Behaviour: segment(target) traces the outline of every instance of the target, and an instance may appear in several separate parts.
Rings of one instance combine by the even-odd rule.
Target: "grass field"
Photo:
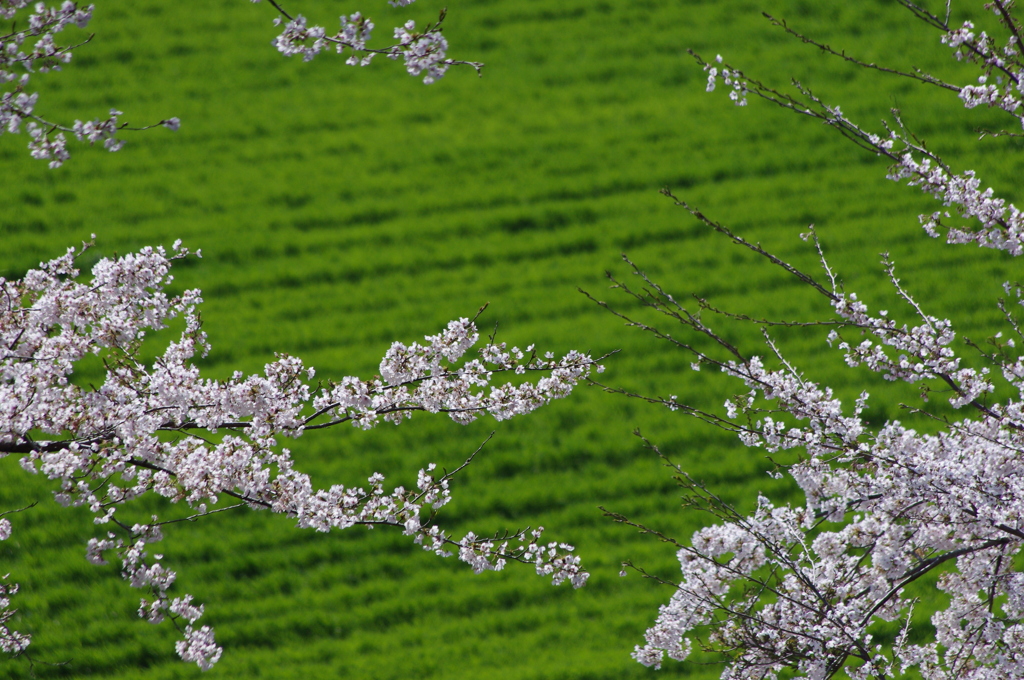
[[[558,352],[619,350],[602,378],[607,384],[716,408],[739,386],[689,369],[689,358],[623,325],[578,293],[577,286],[635,313],[625,296],[609,290],[603,272],[629,278],[623,251],[679,297],[693,291],[730,310],[806,320],[828,311],[779,271],[717,238],[657,191],[665,186],[748,238],[811,270],[815,256],[796,235],[813,221],[847,286],[873,305],[898,309],[877,260],[889,250],[906,287],[932,312],[952,318],[979,342],[998,327],[1000,282],[1021,278],[1020,265],[1002,254],[946,246],[923,236],[916,215],[936,209],[930,198],[884,179],[885,166],[822,127],[755,101],[736,109],[721,92],[704,94],[705,76],[684,50],[721,55],[757,78],[784,86],[794,76],[869,126],[898,105],[916,133],[1019,203],[1020,140],[976,140],[975,127],[999,125],[993,113],[960,109],[953,94],[850,68],[786,37],[760,17],[762,9],[861,59],[929,70],[963,83],[975,76],[951,59],[935,34],[891,2],[564,0],[465,0],[449,5],[445,31],[454,57],[486,62],[483,78],[459,68],[428,88],[386,59],[356,70],[327,55],[307,64],[274,53],[271,7],[234,0],[171,4],[146,1],[98,6],[91,27],[97,35],[63,74],[39,76],[40,110],[57,119],[102,116],[114,105],[139,124],[179,115],[182,129],[131,135],[122,153],[75,147],[68,165],[54,172],[28,157],[23,136],[0,137],[0,276],[13,277],[97,233],[96,258],[181,238],[205,257],[180,264],[175,285],[204,290],[203,320],[214,349],[203,368],[216,378],[259,369],[279,351],[300,356],[323,376],[372,375],[392,340],[415,341],[489,302],[482,326],[498,324],[501,340]],[[627,558],[669,578],[677,571],[672,549],[610,522],[597,506],[625,513],[682,539],[703,520],[682,512],[670,474],[631,433],[639,427],[682,466],[745,508],[761,489],[783,500],[793,489],[766,479],[767,462],[731,437],[668,411],[589,388],[523,419],[461,426],[419,414],[400,428],[311,432],[290,447],[316,483],[359,483],[376,469],[405,484],[426,461],[453,468],[495,430],[484,455],[457,480],[445,522],[455,533],[544,525],[551,539],[574,543],[593,575],[585,589],[553,588],[525,567],[475,577],[466,566],[425,554],[398,534],[357,530],[325,535],[297,531],[289,519],[250,511],[168,530],[162,550],[183,591],[195,593],[226,652],[208,678],[654,678],[628,657],[670,592],[638,577],[618,578],[619,564]],[[0,678],[194,678],[201,672],[176,660],[170,626],[149,626],[135,616],[138,598],[112,567],[95,568],[84,561],[84,543],[97,532],[87,514],[58,509],[44,480],[28,477],[11,458],[0,469],[0,509],[40,502],[15,520],[14,538],[0,546],[3,571],[20,583],[18,628],[33,635],[34,669],[19,661],[0,663]],[[903,417],[892,400],[915,398],[845,367],[816,332],[782,334],[791,359],[847,396],[866,388],[876,395],[871,418]],[[380,41],[404,19],[432,20],[443,3],[423,0],[408,8],[333,2],[288,4],[321,23],[359,9],[375,18]],[[673,663],[657,676],[718,677],[716,666]],[[733,325],[729,336],[749,348],[758,343],[759,329]]]

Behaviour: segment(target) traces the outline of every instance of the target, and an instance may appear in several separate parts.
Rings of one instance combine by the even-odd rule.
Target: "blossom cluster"
[[[982,105],[999,108],[1015,117],[1024,125],[1024,113],[1021,109],[1021,96],[1024,91],[1024,64],[1019,43],[1019,33],[1014,29],[1004,45],[999,48],[985,31],[976,33],[974,24],[966,20],[960,28],[948,31],[942,38],[942,42],[954,50],[956,59],[978,64],[984,72],[978,79],[978,85],[968,85],[960,88],[959,95],[967,109]],[[990,3],[989,9],[999,17],[1002,23],[1012,28],[1019,28],[1019,24],[1009,12],[1012,4],[1003,1]]]
[[[690,208],[691,213],[736,243],[762,255],[826,297],[835,315],[826,341],[850,368],[864,367],[886,380],[920,385],[923,405],[915,410],[931,418],[935,428],[923,433],[894,420],[874,425],[863,415],[870,395],[863,391],[850,408],[830,388],[811,381],[787,360],[766,332],[770,357],[745,356],[702,320],[645,278],[644,292],[626,291],[713,343],[714,352],[671,336],[675,344],[695,354],[694,370],[711,365],[743,383],[747,391],[725,402],[725,417],[679,404],[676,396],[657,401],[735,432],[745,445],[765,451],[778,464],[773,476],[790,475],[805,496],[804,506],[777,505],[762,496],[753,512],[744,515],[677,467],[687,504],[710,513],[718,521],[677,546],[682,577],[633,657],[648,666],[689,658],[695,644],[724,656],[723,679],[773,679],[783,677],[874,679],[914,676],[937,680],[1023,677],[1024,669],[1024,467],[1024,357],[1020,350],[1022,293],[1019,285],[1005,284],[1012,303],[999,302],[1010,329],[1009,338],[993,337],[994,352],[981,352],[985,367],[975,368],[965,350],[979,348],[959,339],[950,320],[930,315],[901,285],[892,262],[884,259],[889,280],[915,322],[898,324],[885,309],[874,313],[853,293],[842,290],[811,230],[829,285],[825,285]],[[956,210],[969,226],[947,228],[950,243],[972,243],[1022,255],[1020,211],[981,187],[972,171],[957,174],[899,124],[882,137],[870,134],[799,85],[803,100],[780,93],[729,68],[726,75],[766,100],[832,125],[863,147],[894,161],[889,177],[920,187]],[[968,24],[944,32],[943,42],[983,68],[982,87],[954,88],[968,109],[984,102],[1020,118],[1020,28],[1009,1],[988,2],[1012,35],[1003,48]],[[932,633],[915,630],[916,581],[934,574],[946,600],[931,612]],[[927,403],[930,393],[945,392],[957,418],[938,412]],[[903,3],[934,26],[945,21],[911,3]],[[945,212],[921,219],[934,236]],[[995,72],[1006,81],[1005,89],[984,85]],[[703,62],[712,90],[719,69]],[[900,75],[948,86],[920,73]],[[796,458],[778,454],[796,449]]]
[[[24,651],[30,643],[30,636],[14,631],[7,625],[16,612],[11,606],[11,597],[17,593],[19,588],[17,584],[8,581],[9,573],[0,578],[0,651],[11,654],[18,654]],[[0,516],[0,541],[7,540],[11,535],[12,527],[9,519]]]
[[[502,570],[507,560],[503,558],[494,559],[494,555],[509,555],[516,560],[534,564],[539,575],[552,576],[553,585],[559,585],[567,580],[576,588],[583,587],[590,575],[580,569],[580,558],[572,554],[574,549],[570,544],[552,542],[545,545],[539,542],[544,529],[540,527],[529,532],[529,541],[524,540],[527,532],[521,532],[514,537],[519,541],[519,546],[513,546],[507,538],[497,539],[481,539],[471,532],[459,543],[459,558],[471,566],[475,573]]]
[[[138,614],[149,621],[180,620],[185,634],[177,649],[181,657],[207,669],[221,655],[210,628],[195,626],[204,609],[189,597],[168,594],[177,577],[148,547],[161,540],[161,517],[140,524],[123,520],[123,507],[150,493],[187,505],[193,519],[222,510],[225,503],[286,514],[301,527],[325,532],[359,526],[392,526],[410,536],[425,549],[446,557],[453,550],[476,571],[502,568],[509,559],[534,565],[538,573],[581,587],[588,577],[569,545],[540,542],[541,530],[492,539],[470,534],[460,540],[450,537],[433,522],[436,512],[450,501],[452,472],[439,473],[433,464],[419,471],[414,486],[385,488],[385,477],[375,472],[364,486],[314,487],[278,440],[346,423],[365,430],[383,421],[399,423],[417,411],[444,413],[463,424],[487,414],[502,419],[529,412],[568,393],[598,365],[590,356],[571,351],[561,359],[487,342],[470,361],[464,355],[480,341],[474,322],[459,318],[423,344],[394,343],[381,362],[379,376],[369,381],[352,376],[313,384],[315,371],[293,356],[280,355],[258,375],[236,374],[226,382],[204,378],[192,360],[210,350],[199,321],[200,292],[192,289],[173,297],[165,294],[173,261],[191,254],[178,242],[169,250],[149,247],[116,259],[102,259],[93,267],[91,281],[79,282],[76,261],[88,244],[31,270],[20,280],[0,280],[0,457],[20,453],[22,467],[56,481],[59,504],[88,507],[105,534],[90,541],[86,557],[98,565],[115,555],[125,580],[147,593]],[[176,317],[185,329],[152,364],[141,359],[146,333],[163,328]],[[107,372],[96,388],[75,383],[76,363],[92,354],[102,357]],[[13,652],[20,637],[0,629]],[[1,519],[0,536],[10,533],[9,520]],[[500,385],[495,379],[507,374],[520,378]],[[536,382],[523,377],[541,372]]]
[[[738,106],[746,106],[748,89],[741,73],[731,70],[726,66],[716,66],[709,63],[704,65],[704,70],[708,73],[706,91],[713,92],[717,86],[718,79],[721,78],[725,85],[731,88],[729,95],[730,99]],[[720,65],[724,63],[722,55],[716,55],[715,62]]]
[[[429,85],[444,75],[448,68],[455,61],[445,58],[449,43],[435,27],[430,27],[421,33],[416,31],[415,22],[410,20],[401,27],[395,28],[394,37],[399,43],[388,52],[389,58],[396,59],[402,57],[408,73],[414,77],[424,73],[423,82]]]
[[[416,78],[422,74],[424,84],[431,84],[444,75],[449,67],[456,64],[469,65],[480,71],[483,64],[453,60],[447,57],[448,43],[441,33],[445,15],[443,11],[436,23],[429,24],[421,31],[417,31],[415,21],[409,20],[402,26],[394,29],[395,44],[385,48],[371,48],[367,46],[374,24],[360,13],[340,17],[340,30],[332,37],[323,26],[309,25],[303,15],[292,16],[275,4],[281,15],[274,20],[275,25],[285,24],[281,33],[272,43],[285,56],[302,55],[304,61],[310,61],[332,44],[339,55],[348,51],[347,65],[368,66],[375,55],[382,54],[394,60],[403,59],[407,72]],[[409,6],[414,0],[389,0],[393,7]]]
[[[953,216],[948,209],[920,216],[921,224],[929,235],[937,238],[944,227],[949,243],[976,243],[982,246],[1005,250],[1014,255],[1024,253],[1024,216],[1016,206],[995,195],[991,186],[981,190],[981,182],[972,169],[956,174],[927,156],[915,160],[913,147],[908,147],[891,169],[888,177],[896,181],[907,180],[908,185],[918,186],[940,200],[948,207],[953,206],[962,217],[976,220],[977,224],[970,226],[945,225],[943,219],[949,220]]]
[[[285,24],[283,31],[273,42],[274,47],[285,56],[302,55],[304,61],[310,61],[320,53],[330,43],[334,43],[337,53],[341,54],[348,47],[353,54],[347,60],[346,64],[367,66],[376,52],[367,51],[366,43],[370,38],[374,24],[357,12],[349,17],[340,16],[341,29],[334,37],[328,37],[325,29],[320,26],[308,26],[305,16],[299,15],[285,23],[279,17],[275,18],[275,25]],[[360,52],[366,56],[359,57]]]

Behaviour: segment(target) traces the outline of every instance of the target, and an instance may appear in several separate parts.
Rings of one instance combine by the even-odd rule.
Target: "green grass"
[[[489,302],[482,326],[498,323],[502,340],[554,350],[622,351],[607,363],[606,383],[716,408],[739,386],[688,368],[688,358],[622,324],[577,293],[577,286],[637,314],[626,298],[606,288],[605,269],[629,279],[622,251],[680,297],[693,291],[730,310],[799,319],[823,317],[828,309],[780,272],[715,236],[657,192],[665,186],[736,231],[812,271],[815,257],[796,235],[813,221],[844,282],[876,308],[900,309],[877,261],[882,249],[891,252],[904,283],[933,313],[950,316],[980,342],[998,326],[999,283],[1020,277],[1020,265],[1003,254],[946,246],[923,236],[915,215],[936,209],[927,196],[884,180],[885,166],[819,126],[756,102],[736,109],[721,92],[704,94],[705,77],[684,49],[724,57],[761,80],[783,86],[794,76],[869,126],[897,105],[929,143],[1014,198],[1022,168],[1019,140],[975,140],[972,129],[999,119],[988,111],[964,112],[952,94],[849,68],[787,38],[759,16],[763,9],[841,49],[906,69],[915,65],[964,82],[974,76],[952,60],[928,29],[888,2],[814,3],[794,0],[690,2],[479,0],[451,4],[445,30],[455,57],[487,62],[483,79],[462,68],[427,88],[385,59],[357,70],[326,56],[306,65],[273,52],[270,7],[233,0],[173,5],[149,2],[98,6],[91,28],[97,35],[63,74],[39,77],[41,111],[58,119],[99,116],[115,105],[135,124],[179,115],[183,128],[135,135],[120,154],[80,147],[58,172],[28,158],[24,136],[0,140],[0,275],[12,277],[96,233],[95,258],[181,238],[205,255],[177,266],[176,285],[204,290],[203,320],[214,349],[203,368],[213,376],[260,369],[277,351],[300,355],[324,377],[371,375],[392,340],[414,341]],[[747,508],[760,488],[784,500],[793,489],[768,483],[766,462],[730,437],[686,418],[591,388],[520,420],[464,426],[419,415],[401,427],[309,433],[290,447],[317,483],[358,483],[376,469],[406,483],[426,461],[453,468],[495,429],[484,455],[457,480],[445,523],[456,533],[544,525],[552,539],[575,543],[594,576],[584,590],[555,589],[523,567],[475,577],[465,566],[424,553],[396,533],[357,530],[328,535],[296,531],[289,519],[248,512],[169,529],[162,551],[179,576],[179,591],[195,593],[226,652],[209,678],[654,678],[628,657],[670,592],[640,578],[616,576],[627,558],[670,578],[677,571],[673,550],[604,519],[599,504],[684,538],[705,519],[682,512],[669,472],[630,433],[638,427],[698,478]],[[0,508],[39,504],[15,519],[15,536],[0,548],[3,569],[21,584],[19,628],[32,633],[35,658],[39,678],[193,678],[201,674],[173,655],[174,630],[137,620],[138,595],[119,579],[116,568],[87,565],[83,545],[97,531],[86,513],[56,507],[44,480],[29,477],[10,459],[0,472]],[[789,357],[848,397],[861,389],[913,399],[845,366],[815,332],[782,334]],[[381,38],[407,17],[430,21],[442,4],[423,0],[404,10],[346,3],[296,3],[293,8],[319,20],[360,9],[374,17]],[[716,677],[716,667],[671,663],[658,676]],[[749,349],[758,346],[757,328],[729,326],[729,336]],[[877,419],[906,416],[880,397],[869,414]],[[0,678],[26,677],[26,663],[0,664]]]

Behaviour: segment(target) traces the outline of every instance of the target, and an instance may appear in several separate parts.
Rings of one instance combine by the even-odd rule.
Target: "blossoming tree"
[[[539,573],[580,587],[588,579],[570,545],[541,542],[542,529],[453,539],[435,523],[436,514],[450,499],[450,481],[476,454],[452,472],[428,466],[404,486],[390,487],[377,472],[362,486],[339,485],[316,490],[281,444],[312,430],[350,425],[367,430],[383,421],[399,424],[417,411],[446,414],[462,425],[488,415],[500,420],[527,413],[568,393],[598,365],[590,356],[572,352],[560,358],[491,341],[465,356],[481,340],[473,320],[458,319],[422,344],[394,343],[381,362],[379,375],[369,380],[352,377],[314,382],[315,371],[294,357],[280,355],[259,375],[236,374],[227,382],[204,378],[192,360],[210,350],[199,317],[200,292],[194,289],[173,297],[165,292],[173,262],[193,255],[178,242],[168,251],[161,246],[98,262],[84,281],[75,263],[91,244],[72,249],[16,280],[0,279],[0,458],[14,457],[28,471],[53,479],[59,504],[88,507],[102,532],[88,543],[87,558],[96,565],[118,560],[123,578],[146,593],[138,614],[154,624],[169,619],[183,634],[176,648],[181,657],[208,669],[222,654],[209,627],[196,625],[204,610],[189,594],[171,594],[176,575],[151,550],[166,523],[197,519],[235,508],[263,509],[293,517],[299,527],[325,531],[361,526],[393,527],[440,556],[456,555],[478,572],[502,569],[508,560],[532,564]],[[66,0],[57,8],[24,0],[0,0],[0,107],[0,134],[28,131],[30,154],[57,168],[69,158],[66,133],[116,152],[124,144],[116,135],[127,127],[113,109],[108,119],[59,124],[37,114],[38,94],[28,90],[32,74],[60,69],[91,36],[59,45],[66,28],[86,29],[95,8]],[[457,63],[480,69],[480,64],[449,59],[441,27],[444,17],[419,30],[412,20],[395,29],[392,46],[369,47],[373,22],[359,13],[340,17],[340,28],[334,35],[271,0],[281,32],[272,45],[285,56],[301,55],[306,61],[331,48],[351,65],[367,66],[376,54],[403,61],[407,71],[429,85]],[[0,579],[0,651],[24,655],[31,639],[14,628],[16,584],[8,575]],[[152,517],[143,524],[124,519],[123,509],[153,493],[188,508],[174,517]],[[147,336],[175,320],[185,328],[159,355]],[[81,362],[100,357],[105,372],[97,387],[79,384]],[[11,537],[20,507],[0,509],[0,541]],[[171,117],[156,124],[176,131],[180,120]],[[414,0],[392,0],[393,7],[407,6]],[[500,375],[520,376],[498,385]]]
[[[37,113],[38,92],[29,92],[30,80],[33,74],[59,70],[71,61],[75,50],[89,42],[93,36],[81,36],[78,43],[60,44],[57,39],[69,28],[85,29],[89,26],[95,6],[65,0],[58,8],[39,1],[30,7],[30,0],[1,0],[0,5],[0,134],[21,132],[22,122],[29,137],[28,149],[34,158],[48,161],[51,168],[60,167],[69,157],[67,132],[81,142],[101,143],[111,153],[120,150],[124,143],[116,134],[123,130],[140,131],[162,126],[173,131],[179,129],[180,121],[175,116],[144,127],[131,127],[119,119],[124,113],[112,108],[107,118],[88,121],[76,120],[69,125],[51,121]],[[302,14],[293,15],[279,2],[268,0],[276,12],[274,24],[282,27],[280,35],[272,41],[273,46],[285,56],[300,55],[307,62],[325,50],[333,49],[348,65],[367,66],[377,54],[393,60],[402,60],[408,73],[430,84],[443,76],[451,65],[468,65],[480,72],[481,63],[455,60],[447,57],[448,43],[442,33],[443,11],[437,21],[418,30],[412,19],[393,30],[394,44],[380,48],[368,47],[375,24],[359,12],[339,18],[340,29],[332,35],[323,26],[311,25]],[[388,0],[393,7],[405,7],[415,0]]]
[[[615,313],[692,355],[694,370],[714,368],[742,382],[746,393],[725,403],[724,414],[697,409],[669,398],[642,397],[736,433],[745,445],[777,457],[795,450],[797,463],[781,464],[774,474],[791,476],[807,499],[803,506],[777,504],[762,495],[753,513],[745,515],[677,466],[687,505],[707,511],[719,521],[682,542],[657,534],[677,545],[682,576],[634,655],[644,665],[660,667],[666,657],[684,661],[695,647],[722,657],[725,678],[894,678],[910,673],[934,680],[1024,677],[1024,363],[1020,351],[1024,290],[1018,283],[1005,283],[1006,300],[999,301],[1007,329],[987,350],[957,337],[952,321],[932,315],[900,284],[894,264],[886,258],[887,277],[916,322],[898,323],[844,290],[812,228],[802,236],[816,247],[823,274],[807,274],[676,198],[704,225],[777,265],[819,295],[835,316],[809,325],[758,320],[717,310],[703,299],[688,307],[643,275],[640,290],[615,280],[619,287],[688,330],[688,337]],[[907,129],[898,112],[881,133],[872,133],[798,83],[791,95],[764,84],[718,58],[708,61],[694,55],[708,74],[709,92],[724,81],[735,104],[745,105],[751,95],[829,125],[855,143],[891,162],[889,178],[919,188],[942,203],[943,209],[920,217],[925,233],[953,244],[974,244],[1019,256],[1024,250],[1024,215],[970,171],[957,172]],[[981,72],[977,84],[955,85],[920,71],[902,72],[862,62],[771,19],[798,39],[862,67],[886,71],[955,92],[965,107],[988,106],[1007,114],[1017,131],[987,133],[1020,138],[1023,120],[1024,60],[1020,47],[1024,28],[1010,0],[994,0],[984,6],[997,16],[1004,37],[991,36],[969,23],[951,24],[949,1],[938,14],[908,0],[899,2],[935,30],[956,59],[975,64]],[[864,391],[851,407],[789,363],[772,338],[771,328],[775,326],[830,326],[827,341],[852,370],[861,366],[887,379],[920,385],[924,401],[914,412],[932,421],[935,432],[919,432],[894,419],[873,427],[862,414],[870,397]],[[769,356],[753,356],[727,341],[707,320],[717,315],[756,323],[764,329]],[[936,578],[943,600],[920,605],[911,586],[924,577]],[[944,390],[958,417],[948,417],[926,397]],[[931,607],[931,630],[914,617],[915,607]],[[623,516],[617,520],[657,533]]]

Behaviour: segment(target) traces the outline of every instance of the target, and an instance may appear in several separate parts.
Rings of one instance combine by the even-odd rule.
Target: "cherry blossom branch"
[[[950,211],[939,211],[919,217],[928,235],[935,236],[944,230],[950,243],[969,243],[1020,253],[1024,236],[1024,217],[1018,208],[995,196],[991,188],[983,189],[973,170],[957,174],[935,154],[927,149],[904,125],[898,111],[892,111],[896,126],[886,125],[886,134],[882,136],[869,132],[846,117],[839,108],[827,105],[799,82],[792,81],[800,97],[778,91],[726,64],[719,55],[712,64],[689,51],[708,74],[708,91],[713,91],[720,78],[731,88],[730,97],[737,105],[745,105],[749,92],[788,110],[817,119],[831,126],[856,144],[893,162],[888,177],[895,181],[906,180],[943,202],[945,206],[956,206],[963,217],[979,221],[980,227],[971,228],[947,225],[942,218],[951,218]],[[996,47],[986,32],[976,33],[972,22],[966,22],[958,29],[950,29],[932,14],[930,22],[946,31],[941,41],[952,48],[957,59],[977,63],[984,70],[978,85],[953,86],[934,79],[934,84],[956,90],[965,107],[972,108],[983,104],[1003,110],[1024,126],[1024,107],[1020,91],[1024,84],[1024,60],[1019,47],[1020,24],[1009,13],[1010,5],[1004,0],[997,0],[988,4],[1012,35],[1003,47]],[[851,59],[784,26],[788,32],[819,48],[865,67],[881,68]],[[996,84],[989,83],[994,70],[1000,74]],[[910,77],[914,75],[888,69],[890,73]],[[902,2],[917,15],[914,3]],[[984,133],[1000,135],[1017,133]]]
[[[64,0],[58,9],[38,2],[30,9],[28,0],[6,0],[0,7],[0,22],[10,22],[7,33],[0,26],[0,133],[18,134],[23,127],[29,137],[28,149],[33,158],[48,161],[50,168],[58,168],[69,159],[68,136],[91,145],[101,142],[106,150],[116,153],[125,143],[116,135],[123,131],[143,131],[161,127],[177,131],[181,121],[175,116],[147,126],[130,126],[118,119],[124,112],[110,108],[109,117],[63,124],[49,120],[35,111],[39,94],[28,90],[33,74],[59,70],[71,62],[74,52],[91,41],[95,33],[70,45],[57,45],[56,38],[71,26],[84,30],[91,22],[94,5],[82,6],[70,0]],[[301,55],[308,62],[328,47],[333,47],[338,55],[347,54],[346,65],[367,66],[378,53],[394,60],[402,60],[408,73],[429,85],[444,76],[450,66],[469,65],[480,75],[483,63],[452,59],[446,56],[449,46],[441,31],[446,14],[443,9],[437,20],[418,30],[411,19],[393,30],[393,44],[380,48],[367,47],[375,24],[360,13],[340,17],[340,30],[331,36],[323,26],[308,24],[305,16],[290,14],[279,1],[268,0],[279,15],[273,22],[285,26],[272,44],[285,56]],[[389,3],[396,7],[409,5],[414,0],[393,0]]]
[[[314,488],[308,476],[296,470],[289,450],[279,446],[278,437],[298,438],[306,431],[349,423],[365,431],[384,421],[398,424],[415,412],[443,413],[462,425],[488,415],[500,420],[524,414],[567,395],[601,365],[589,355],[570,351],[562,359],[490,340],[477,350],[477,358],[464,358],[480,337],[474,322],[463,317],[422,343],[392,343],[372,381],[351,377],[312,383],[316,372],[294,357],[280,355],[258,375],[236,374],[226,382],[204,378],[192,360],[210,349],[200,323],[201,292],[192,289],[172,298],[165,293],[173,261],[191,255],[178,241],[170,251],[150,247],[114,260],[102,259],[93,268],[90,282],[80,282],[75,262],[91,244],[72,249],[16,281],[0,279],[5,305],[0,315],[0,456],[22,453],[21,466],[58,482],[57,502],[90,508],[96,524],[114,528],[89,544],[89,560],[101,565],[105,553],[115,553],[128,583],[147,592],[138,614],[154,623],[169,618],[182,633],[178,654],[205,669],[217,661],[221,652],[209,627],[196,625],[204,610],[188,596],[170,596],[176,577],[147,547],[161,540],[161,527],[240,507],[217,507],[223,497],[294,518],[298,526],[324,532],[360,526],[397,528],[426,550],[445,556],[455,554],[477,572],[502,569],[509,560],[533,565],[537,573],[580,588],[588,578],[569,544],[541,542],[542,529],[453,538],[434,523],[438,511],[451,500],[450,480],[473,460],[480,448],[456,469],[438,476],[432,464],[419,471],[414,485],[385,488],[385,476],[374,472],[365,487]],[[152,519],[142,524],[122,520],[118,513],[149,493],[191,508],[185,516]],[[165,328],[174,318],[184,325],[179,338],[149,365],[140,358],[148,331]],[[76,363],[90,355],[99,355],[105,374],[98,387],[75,385]],[[520,377],[517,383],[494,380],[509,373]],[[11,649],[27,640],[9,634]]]
[[[771,263],[780,267],[833,302],[838,301],[839,297],[836,293],[835,284],[833,279],[833,290],[829,291],[808,275],[764,249],[758,244],[753,244],[736,234],[720,223],[710,219],[697,209],[675,197],[668,188],[660,190],[662,194],[673,200],[676,205],[684,208],[701,222],[727,237],[736,244],[744,247],[767,259]],[[813,225],[809,228],[813,233]]]
[[[346,64],[354,66],[368,66],[376,55],[380,54],[394,60],[402,58],[409,74],[415,77],[422,75],[424,84],[431,84],[444,75],[449,67],[455,65],[469,65],[481,76],[482,63],[449,59],[446,55],[448,44],[441,31],[447,10],[442,10],[437,21],[417,31],[414,21],[409,20],[401,27],[394,29],[395,44],[385,48],[366,47],[375,24],[358,12],[348,17],[340,16],[341,29],[333,37],[321,26],[308,26],[305,16],[288,14],[278,2],[270,2],[282,17],[275,18],[275,25],[285,24],[284,29],[273,44],[285,56],[302,55],[304,61],[311,61],[331,44],[340,56],[347,49],[349,54]],[[396,7],[411,4],[412,0],[399,0],[389,2]]]
[[[0,134],[20,132],[22,121],[30,139],[28,147],[33,158],[49,161],[50,168],[60,167],[69,157],[66,133],[71,134],[80,141],[94,144],[100,141],[109,152],[119,151],[124,142],[115,136],[122,130],[141,131],[161,126],[175,131],[179,126],[178,118],[170,118],[150,126],[132,127],[117,120],[123,113],[111,108],[109,118],[90,121],[75,120],[72,125],[61,125],[38,115],[35,110],[39,95],[28,91],[31,75],[59,70],[71,61],[74,51],[90,42],[95,35],[90,35],[75,44],[60,46],[55,42],[56,36],[73,25],[82,30],[90,23],[94,6],[80,7],[77,3],[67,0],[58,8],[36,3],[23,22],[26,27],[18,30],[18,14],[30,4],[27,0],[11,0],[0,7],[0,21],[11,21],[10,30],[0,36],[0,119]],[[31,46],[27,52],[22,48],[29,42]]]

